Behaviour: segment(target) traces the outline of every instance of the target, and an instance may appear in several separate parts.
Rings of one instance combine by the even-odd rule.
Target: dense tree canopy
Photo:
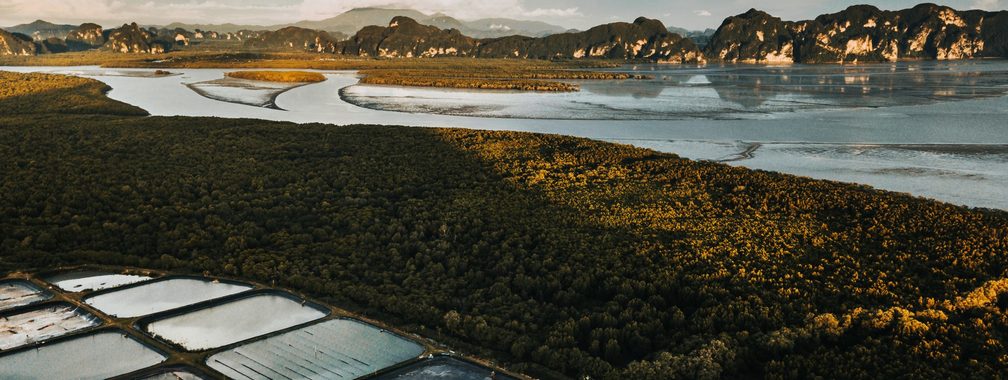
[[[864,187],[687,160],[647,150],[568,137],[519,133],[370,126],[300,125],[252,120],[48,114],[24,115],[0,118],[0,271],[89,263],[142,266],[240,277],[286,285],[494,357],[513,368],[544,377],[589,375],[595,378],[885,378],[994,377],[1006,371],[1008,213],[969,209]]]

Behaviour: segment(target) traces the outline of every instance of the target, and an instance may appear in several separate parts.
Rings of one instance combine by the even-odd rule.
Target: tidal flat
[[[91,76],[112,86],[110,97],[146,109],[154,115],[246,117],[303,123],[375,124],[503,130],[560,134],[628,144],[701,160],[722,161],[732,165],[866,185],[967,206],[1007,209],[1008,167],[1004,156],[1008,146],[1008,97],[1008,61],[958,61],[855,65],[800,65],[778,66],[740,65],[709,66],[629,65],[605,70],[616,74],[637,75],[647,79],[577,81],[582,91],[563,93],[448,89],[360,84],[356,71],[321,71],[329,80],[287,90],[276,87],[219,82],[227,69],[171,69],[182,75],[154,79],[139,76],[101,75]],[[93,67],[8,67],[4,70],[76,73],[97,71]],[[274,104],[285,111],[266,108],[277,93]],[[195,84],[207,98],[186,87]],[[762,147],[743,155],[755,143]]]

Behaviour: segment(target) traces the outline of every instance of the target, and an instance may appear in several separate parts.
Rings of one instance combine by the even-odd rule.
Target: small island
[[[231,78],[271,82],[294,83],[313,83],[322,82],[326,80],[325,76],[319,73],[299,71],[270,71],[245,71],[229,72],[224,75]]]

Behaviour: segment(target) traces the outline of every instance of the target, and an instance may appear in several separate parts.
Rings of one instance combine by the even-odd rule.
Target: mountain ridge
[[[949,7],[926,3],[906,9],[891,11],[868,5],[858,5],[803,21],[787,21],[756,9],[726,18],[716,31],[673,33],[682,29],[667,27],[659,21],[641,17],[631,23],[619,22],[600,25],[585,31],[565,31],[538,37],[523,35],[496,19],[486,19],[481,27],[498,29],[501,36],[479,37],[463,22],[441,13],[429,16],[414,10],[374,8],[357,8],[333,18],[302,24],[313,28],[291,25],[275,31],[240,31],[236,33],[191,32],[183,28],[142,28],[115,34],[131,25],[104,31],[105,47],[116,46],[113,51],[158,53],[200,39],[223,39],[243,41],[249,48],[295,50],[377,57],[421,57],[454,56],[502,58],[571,59],[592,58],[634,60],[675,63],[836,63],[889,62],[903,60],[946,60],[1008,57],[1008,11],[991,12],[978,10],[959,11]],[[31,55],[86,49],[97,45],[94,31],[83,44],[75,36],[71,45],[57,37],[42,38],[46,33],[37,29],[26,43],[24,34],[5,32],[0,55],[26,54]],[[325,30],[373,23],[376,17],[400,13],[427,18],[428,22],[405,16],[391,17],[392,22],[363,26],[346,39],[341,32]],[[39,21],[21,26],[50,31],[68,27]]]
[[[405,16],[424,24],[446,29],[455,28],[472,37],[479,38],[499,37],[514,34],[524,34],[532,36],[543,36],[549,34],[566,32],[567,28],[538,21],[503,18],[486,18],[467,21],[458,19],[440,12],[429,15],[413,9],[401,8],[362,7],[354,8],[335,16],[319,20],[303,20],[289,23],[270,25],[243,25],[227,23],[223,24],[190,24],[175,22],[162,27],[167,29],[181,28],[189,30],[199,29],[233,33],[242,30],[254,30],[273,31],[292,26],[307,29],[315,29],[328,32],[338,32],[349,37],[367,26],[386,25],[395,16]]]

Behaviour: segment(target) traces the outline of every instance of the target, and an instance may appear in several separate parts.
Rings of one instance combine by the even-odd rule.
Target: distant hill
[[[221,24],[189,24],[176,22],[163,26],[155,26],[155,27],[172,30],[179,29],[194,31],[194,30],[213,31],[220,33],[236,33],[243,30],[248,31],[275,30],[281,27],[275,27],[256,25],[245,25],[229,23]]]
[[[499,37],[513,35],[524,35],[532,37],[541,37],[552,34],[557,34],[571,31],[573,30],[539,21],[528,21],[503,18],[488,18],[465,22],[470,29],[483,31],[483,34],[472,33],[470,34],[478,38]]]
[[[384,57],[417,57],[462,56],[490,58],[580,59],[595,58],[656,61],[679,63],[695,63],[705,61],[701,51],[692,41],[670,32],[660,21],[640,17],[632,23],[618,22],[595,27],[583,32],[555,34],[543,37],[514,36],[478,39],[462,34],[458,29],[442,29],[435,26],[424,25],[408,17],[399,16],[392,19],[387,27],[371,26],[363,28],[348,40],[337,44],[334,50],[346,55]]]
[[[351,35],[367,26],[382,26],[387,25],[388,21],[397,16],[403,16],[414,20],[421,24],[437,27],[443,29],[457,29],[465,35],[476,38],[486,38],[513,35],[523,35],[537,37],[564,32],[566,28],[541,22],[517,20],[504,18],[492,18],[469,21],[459,20],[442,13],[428,15],[418,11],[410,9],[356,8],[334,17],[328,19],[315,21],[302,21],[291,25],[303,28],[323,30]]]
[[[487,38],[514,35],[522,35],[534,37],[541,37],[546,35],[567,32],[566,28],[542,22],[499,18],[489,18],[470,21],[459,20],[442,13],[430,15],[411,9],[367,8],[355,8],[331,18],[320,20],[307,20],[294,23],[268,26],[254,25],[219,24],[193,24],[173,23],[163,27],[169,29],[181,28],[188,30],[211,30],[224,33],[242,30],[262,30],[275,31],[289,26],[326,31],[336,37],[351,36],[367,26],[385,26],[393,18],[399,16],[407,17],[425,25],[434,26],[443,29],[457,29],[465,35],[476,38]]]
[[[717,30],[709,28],[702,31],[685,29],[685,28],[670,26],[669,31],[691,39],[700,47],[705,47],[709,43],[711,38]]]
[[[78,25],[67,25],[55,24],[41,20],[37,20],[31,23],[18,25],[4,28],[3,29],[9,32],[23,34],[30,37],[36,41],[42,41],[51,38],[65,38],[68,33],[77,29]]]

